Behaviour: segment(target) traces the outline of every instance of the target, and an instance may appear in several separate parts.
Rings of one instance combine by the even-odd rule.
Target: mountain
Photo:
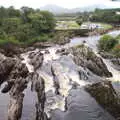
[[[97,8],[104,9],[104,8],[108,8],[109,7],[104,5],[98,4],[100,5],[95,5],[83,7],[70,9],[65,8],[55,5],[50,4],[42,7],[39,8],[42,10],[47,10],[55,14],[68,13],[73,13],[80,12],[89,11],[93,11]]]
[[[50,4],[42,7],[39,8],[42,10],[47,10],[53,13],[57,14],[64,13],[68,13],[69,11],[69,9],[65,8],[55,5]]]

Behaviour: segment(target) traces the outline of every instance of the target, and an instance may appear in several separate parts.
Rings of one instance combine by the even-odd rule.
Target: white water
[[[59,89],[60,94],[59,96],[55,94],[55,90],[53,76],[49,75],[46,71],[42,70],[39,70],[38,72],[41,77],[45,80],[45,90],[46,94],[50,92],[50,90],[52,95],[50,98],[48,94],[48,97],[47,97],[45,110],[48,116],[50,116],[51,110],[57,109],[58,108],[63,111],[66,109],[64,109],[65,103],[65,98],[69,95],[69,91],[70,91],[72,87],[72,83],[76,83],[80,86],[84,86],[89,83],[84,81],[85,80],[80,80],[77,69],[73,69],[74,63],[72,60],[72,58],[70,57],[67,59],[66,59],[58,54],[56,54],[56,51],[59,47],[59,49],[64,48],[66,48],[77,45],[82,44],[85,39],[86,41],[86,45],[92,48],[95,53],[100,57],[102,57],[101,56],[97,54],[97,50],[96,43],[97,45],[99,38],[100,40],[100,36],[93,36],[91,37],[75,38],[68,44],[64,46],[57,46],[46,49],[47,50],[50,52],[46,53],[44,52],[46,51],[40,51],[45,54],[44,55],[43,67],[43,69],[45,65],[50,63],[53,67],[53,68],[58,79],[60,88]],[[109,61],[102,58],[108,69],[113,75],[113,77],[108,79],[118,81],[120,77],[120,75],[118,71],[113,68]],[[34,70],[33,65],[32,67],[29,63],[28,55],[25,54],[23,55],[24,59],[24,64],[25,62],[29,70],[29,72],[33,72]],[[109,34],[115,34],[113,33],[115,32],[111,33]],[[66,63],[68,62],[69,64]]]
[[[32,73],[30,72],[34,72],[34,67],[30,64],[28,63],[30,63],[30,59],[28,58],[29,54],[30,53],[24,53],[26,54],[22,54],[21,56],[24,60],[23,59],[22,63],[26,64],[27,67],[29,72]]]
[[[108,79],[114,82],[116,81],[120,81],[120,71],[119,71],[115,69],[114,69],[113,65],[109,60],[105,59],[103,59],[103,60],[107,67],[110,73],[111,72],[113,76],[114,77],[108,78]]]
[[[55,70],[56,70],[56,74],[58,78],[60,85],[60,90],[59,88],[60,95],[56,95],[55,92],[54,82],[53,77],[43,70],[38,70],[39,75],[45,80],[45,90],[47,98],[45,108],[45,112],[46,112],[48,116],[52,115],[50,114],[52,110],[59,109],[63,111],[65,110],[65,99],[69,94],[70,89],[71,91],[72,85],[73,83],[77,83],[79,86],[80,87],[84,86],[89,83],[88,82],[84,80],[80,80],[77,67],[75,67],[75,65],[70,56],[69,59],[66,59],[66,58],[62,56],[62,59],[61,56],[58,54],[56,54],[56,50],[60,47],[58,46],[53,47],[49,48],[48,49],[49,53],[46,54],[45,51],[46,50],[40,51],[44,53],[43,69],[46,64],[52,64]],[[71,43],[61,47],[60,48],[64,47],[62,48],[70,47],[76,45],[82,44],[84,40],[86,40],[86,44],[94,50],[95,53],[97,49],[96,45],[100,37],[101,36],[92,36],[90,37],[76,38],[72,39]],[[119,72],[113,68],[111,63],[107,60],[103,59],[104,63],[106,64],[108,69],[113,75],[113,77],[109,79],[111,80],[114,81],[120,81],[120,72]],[[30,63],[30,59],[28,57],[30,52],[26,53],[21,55],[25,59],[21,62],[25,63],[28,68],[29,72],[34,72],[34,68],[33,66],[28,63]],[[25,106],[29,100],[30,104],[35,104],[32,102],[30,102],[31,101],[31,97],[34,98],[34,95],[29,95],[31,91],[28,89],[26,93],[26,95],[28,94],[25,99]],[[109,34],[113,34],[115,32],[113,32]],[[88,102],[90,104],[88,99],[87,103]],[[26,107],[26,109],[30,109],[28,108]],[[27,115],[23,113],[25,116]],[[37,52],[37,49],[36,51],[33,52]],[[100,106],[95,105],[98,107]],[[85,97],[83,96],[82,96],[83,98]],[[30,110],[29,112],[31,112]],[[28,119],[27,117],[26,119]],[[70,64],[67,64],[68,63]],[[78,95],[79,97],[79,94]],[[87,110],[86,111],[87,113]]]

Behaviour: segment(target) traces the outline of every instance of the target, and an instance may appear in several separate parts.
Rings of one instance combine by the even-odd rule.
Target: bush
[[[9,39],[0,39],[0,46],[3,46],[8,44],[19,45],[20,45],[20,42],[12,37],[7,38]]]
[[[120,57],[120,44],[116,45],[112,50],[112,52],[116,57]]]
[[[117,40],[111,36],[109,35],[105,35],[102,37],[101,38],[98,45],[99,49],[105,51],[110,51],[118,42],[118,40]]]

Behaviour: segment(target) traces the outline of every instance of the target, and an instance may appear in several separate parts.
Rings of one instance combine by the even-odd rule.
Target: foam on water
[[[44,71],[40,71],[38,72],[39,76],[40,76],[44,79],[45,85],[45,92],[47,92],[51,90],[54,92],[55,92],[54,84],[53,81],[53,77],[49,75],[45,72]]]
[[[23,56],[21,57],[25,59],[21,62],[25,64],[26,64],[27,67],[29,72],[32,73],[30,72],[34,72],[34,67],[33,66],[28,63],[30,63],[30,59],[28,58],[29,54],[30,53],[28,53],[20,55]]]
[[[103,59],[103,60],[107,67],[110,73],[111,72],[113,76],[113,77],[107,79],[109,79],[113,81],[113,82],[116,81],[120,81],[120,71],[119,71],[115,69],[114,68],[112,64],[109,60],[105,59]]]
[[[60,56],[56,54],[56,50],[57,48],[55,47],[53,47],[46,49],[50,52],[46,54],[44,54],[44,63],[46,63],[50,61],[58,59]]]

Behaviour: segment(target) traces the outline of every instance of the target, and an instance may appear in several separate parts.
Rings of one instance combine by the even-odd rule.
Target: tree
[[[116,39],[109,35],[105,35],[102,37],[101,38],[99,42],[98,46],[100,50],[109,51],[115,46],[118,42]]]

